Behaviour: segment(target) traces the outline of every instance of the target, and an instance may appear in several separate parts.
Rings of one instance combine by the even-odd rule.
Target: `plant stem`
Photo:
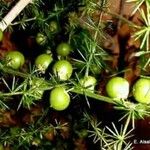
[[[23,21],[23,23],[33,21],[37,18],[35,17],[31,18],[30,18]],[[12,26],[20,24],[22,21],[18,21],[16,22],[9,24]]]
[[[18,95],[22,95],[24,93],[22,92],[11,92],[7,93],[3,93],[1,94],[0,92],[0,96],[6,97],[9,96],[7,97]]]
[[[124,128],[121,136],[123,137],[121,138],[125,138],[125,137],[127,130],[128,127],[131,119],[132,114],[130,112],[127,119],[128,120],[126,120]],[[123,146],[122,148],[123,144],[123,141],[120,141],[119,145],[118,143],[118,150],[122,150]]]
[[[71,90],[71,92],[78,94],[84,95],[88,97],[93,98],[97,100],[98,100],[110,103],[115,104],[115,103],[111,98],[97,94],[94,93],[88,90],[83,90],[74,88],[74,89]]]
[[[100,27],[101,19],[102,21],[103,11],[101,11],[99,17],[99,19],[97,27],[99,28]],[[97,29],[94,35],[94,41],[96,41],[98,35],[98,31]]]
[[[104,9],[104,12],[116,18],[117,19],[121,20],[126,23],[131,27],[134,27],[136,29],[140,29],[141,27],[132,22],[124,17],[118,14],[113,12],[113,13],[109,11],[105,11]]]
[[[3,32],[11,23],[19,14],[30,2],[31,4],[31,0],[20,0],[8,13],[3,19],[0,23],[0,28]]]
[[[5,66],[3,66],[0,62],[0,70],[1,70],[6,73],[19,76],[23,78],[27,78],[29,75],[15,70],[8,68]]]
[[[110,103],[115,104],[115,100],[114,102],[111,98],[97,94],[87,90],[82,90],[75,87],[70,91],[77,94],[85,95],[92,98],[106,102]],[[0,70],[6,73],[22,77],[23,78],[27,78],[31,75],[30,74],[24,73],[14,70],[10,68],[4,67],[0,62]],[[51,84],[45,80],[45,84],[50,86],[49,87],[48,89],[51,89],[52,88],[52,84]],[[39,77],[35,77],[36,79],[40,79]]]
[[[88,76],[89,72],[89,70],[92,58],[93,58],[96,50],[96,45],[93,45],[95,46],[91,48],[91,52],[89,58],[87,62],[87,67],[85,72],[85,76]],[[99,20],[98,23],[97,27],[98,26],[99,29],[101,21],[103,13],[102,10],[99,16]],[[98,35],[98,30],[96,30],[94,35],[94,39],[93,39],[94,41],[95,43]]]
[[[130,112],[129,114],[125,124],[123,132],[123,136],[126,134],[127,130],[128,127],[131,119],[132,114]]]

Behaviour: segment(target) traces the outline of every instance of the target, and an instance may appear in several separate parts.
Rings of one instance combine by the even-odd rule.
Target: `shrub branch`
[[[32,2],[31,0],[21,0],[17,2],[17,3],[8,13],[2,20],[0,23],[0,28],[3,32],[11,23],[20,13],[28,4]]]

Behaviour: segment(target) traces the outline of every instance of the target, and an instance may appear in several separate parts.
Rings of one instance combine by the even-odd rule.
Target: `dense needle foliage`
[[[133,140],[135,137],[133,134],[136,129],[136,121],[150,116],[150,104],[140,103],[136,101],[132,92],[132,85],[140,78],[147,78],[149,81],[149,65],[150,61],[149,57],[150,15],[150,4],[149,0],[128,0],[125,2],[119,1],[123,4],[132,4],[132,9],[129,19],[120,12],[113,12],[111,8],[111,0],[46,0],[32,0],[7,28],[4,32],[4,36],[0,44],[0,76],[0,148],[12,150],[21,149],[34,149],[43,150],[47,149],[58,150],[68,150],[72,149],[79,150],[87,150],[92,148],[102,150],[131,150],[134,146]],[[129,84],[129,93],[126,98],[110,98],[105,88],[108,81],[114,76],[119,76],[126,79]],[[17,2],[12,0],[2,0],[0,3],[0,18],[2,21],[6,14],[15,6]],[[21,52],[25,58],[24,64],[13,67],[19,58],[12,56],[6,57],[8,53],[15,50]],[[60,96],[55,93],[53,98],[53,102],[57,109],[51,105],[50,93],[55,89],[62,89],[58,93],[65,92]],[[62,42],[66,44],[63,52],[59,46]],[[42,60],[35,61],[40,54]],[[55,68],[56,64],[61,61],[66,63],[61,63]],[[150,82],[148,81],[147,88],[150,88]],[[56,97],[58,104],[54,102]],[[64,99],[68,100],[65,105]],[[133,19],[138,15],[138,19]],[[112,88],[109,88],[110,93]],[[148,96],[150,95],[148,90]]]

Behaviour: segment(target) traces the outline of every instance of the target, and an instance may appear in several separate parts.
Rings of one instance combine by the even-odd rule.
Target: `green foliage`
[[[6,63],[2,59],[0,63],[0,69],[1,73],[0,82],[1,87],[0,92],[0,104],[1,110],[9,110],[13,109],[18,112],[22,110],[26,110],[30,111],[32,107],[39,105],[47,109],[43,113],[43,115],[38,116],[38,120],[32,123],[13,128],[9,127],[0,130],[0,141],[4,146],[9,145],[16,149],[28,149],[34,146],[39,149],[54,148],[60,148],[60,146],[63,142],[63,149],[68,148],[65,139],[60,133],[68,127],[67,121],[62,123],[56,120],[52,122],[49,117],[53,111],[49,106],[48,94],[53,88],[61,86],[65,87],[67,94],[69,94],[71,98],[71,106],[66,110],[62,114],[72,122],[72,129],[73,129],[71,137],[73,142],[74,138],[92,138],[94,143],[99,143],[99,149],[115,149],[119,150],[126,149],[132,149],[132,143],[128,142],[132,136],[132,132],[135,128],[135,119],[142,119],[146,116],[150,116],[150,110],[148,105],[134,102],[130,96],[125,99],[116,100],[113,98],[108,97],[96,87],[91,91],[88,87],[81,85],[80,79],[90,76],[94,76],[95,80],[99,82],[101,72],[105,73],[112,74],[111,65],[107,63],[112,59],[103,46],[103,40],[108,37],[105,31],[106,24],[102,19],[103,12],[107,13],[107,0],[95,1],[97,0],[71,0],[67,1],[59,0],[58,1],[52,0],[42,1],[44,0],[35,0],[27,6],[8,27],[13,33],[24,32],[33,39],[35,46],[36,51],[25,51],[26,61],[23,67],[18,70],[14,70],[8,67]],[[149,54],[149,50],[150,22],[149,18],[150,12],[149,1],[145,0],[138,1],[136,0],[129,0],[126,2],[135,2],[135,7],[132,14],[139,10],[143,22],[143,26],[137,26],[132,24],[136,29],[134,36],[135,39],[140,39],[141,41],[140,51],[134,55],[140,57],[145,54]],[[101,102],[112,104],[115,110],[123,112],[123,116],[117,118],[120,124],[125,124],[121,126],[112,121],[112,126],[106,126],[98,121],[96,117],[91,117],[91,103],[96,99],[101,105]],[[54,73],[51,71],[56,61],[68,61],[73,67],[71,67],[71,74],[67,80],[61,80],[61,75],[58,79],[58,72]],[[51,54],[53,62],[46,68],[46,71],[42,72],[35,67],[33,56],[43,53],[43,51]],[[65,42],[70,44],[72,48],[68,55],[57,55],[58,51],[56,50],[58,43]],[[15,2],[6,2],[3,0],[0,4],[0,18],[2,19],[15,4]],[[52,130],[57,138],[55,143],[44,138],[44,134]],[[35,42],[37,33],[42,33],[44,36],[44,43],[42,46]],[[58,27],[56,31],[50,30],[51,22],[55,22]],[[80,99],[82,103],[85,99],[87,103],[88,107],[75,104]],[[141,7],[144,3],[146,7],[146,13]],[[120,16],[114,15],[118,19],[127,20]],[[146,67],[150,61],[149,57],[145,62]],[[80,134],[80,131],[89,131],[84,134]],[[27,57],[27,53],[31,54],[30,58]],[[95,12],[98,17],[94,18]],[[80,117],[74,118],[79,114]],[[74,114],[71,112],[75,110]],[[64,71],[62,68],[61,73]],[[84,113],[85,109],[87,113]],[[81,117],[83,119],[77,119]]]

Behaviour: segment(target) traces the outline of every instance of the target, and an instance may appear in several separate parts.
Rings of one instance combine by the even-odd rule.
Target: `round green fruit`
[[[35,61],[35,65],[36,65],[38,69],[43,70],[45,71],[53,60],[52,56],[49,54],[42,54],[38,56],[37,57]]]
[[[72,50],[72,49],[70,45],[70,44],[63,42],[59,44],[56,49],[57,54],[61,56],[65,56],[69,55]]]
[[[127,80],[121,77],[114,77],[110,79],[106,85],[106,91],[109,97],[119,99],[126,99],[128,97],[129,91],[129,84]]]
[[[82,79],[80,81],[81,86],[83,86],[85,88],[92,90],[94,90],[94,88],[97,82],[96,78],[92,76],[87,76]]]
[[[36,38],[36,42],[37,44],[42,46],[45,45],[47,41],[47,37],[42,33],[37,33]]]
[[[139,78],[133,86],[133,95],[136,101],[141,103],[148,104],[150,103],[150,79],[141,78],[140,80]]]
[[[93,74],[95,75],[99,75],[100,74],[102,69],[98,66],[96,65],[91,65],[90,69]]]
[[[60,60],[56,62],[53,67],[53,72],[59,79],[63,81],[67,80],[71,77],[73,70],[73,68],[70,62],[66,60]]]
[[[53,89],[52,89],[50,93],[50,97],[49,102],[50,100],[50,106],[54,109],[58,111],[60,111],[64,110],[69,106],[70,102],[70,97],[66,90],[62,87],[57,87]]]
[[[10,67],[14,69],[20,69],[18,68],[22,67],[25,62],[25,60],[24,56],[21,52],[17,51],[11,51],[7,53],[5,57],[6,63],[7,66]]]
[[[51,21],[49,24],[49,29],[51,33],[57,33],[59,31],[59,27],[58,22],[54,21]]]

